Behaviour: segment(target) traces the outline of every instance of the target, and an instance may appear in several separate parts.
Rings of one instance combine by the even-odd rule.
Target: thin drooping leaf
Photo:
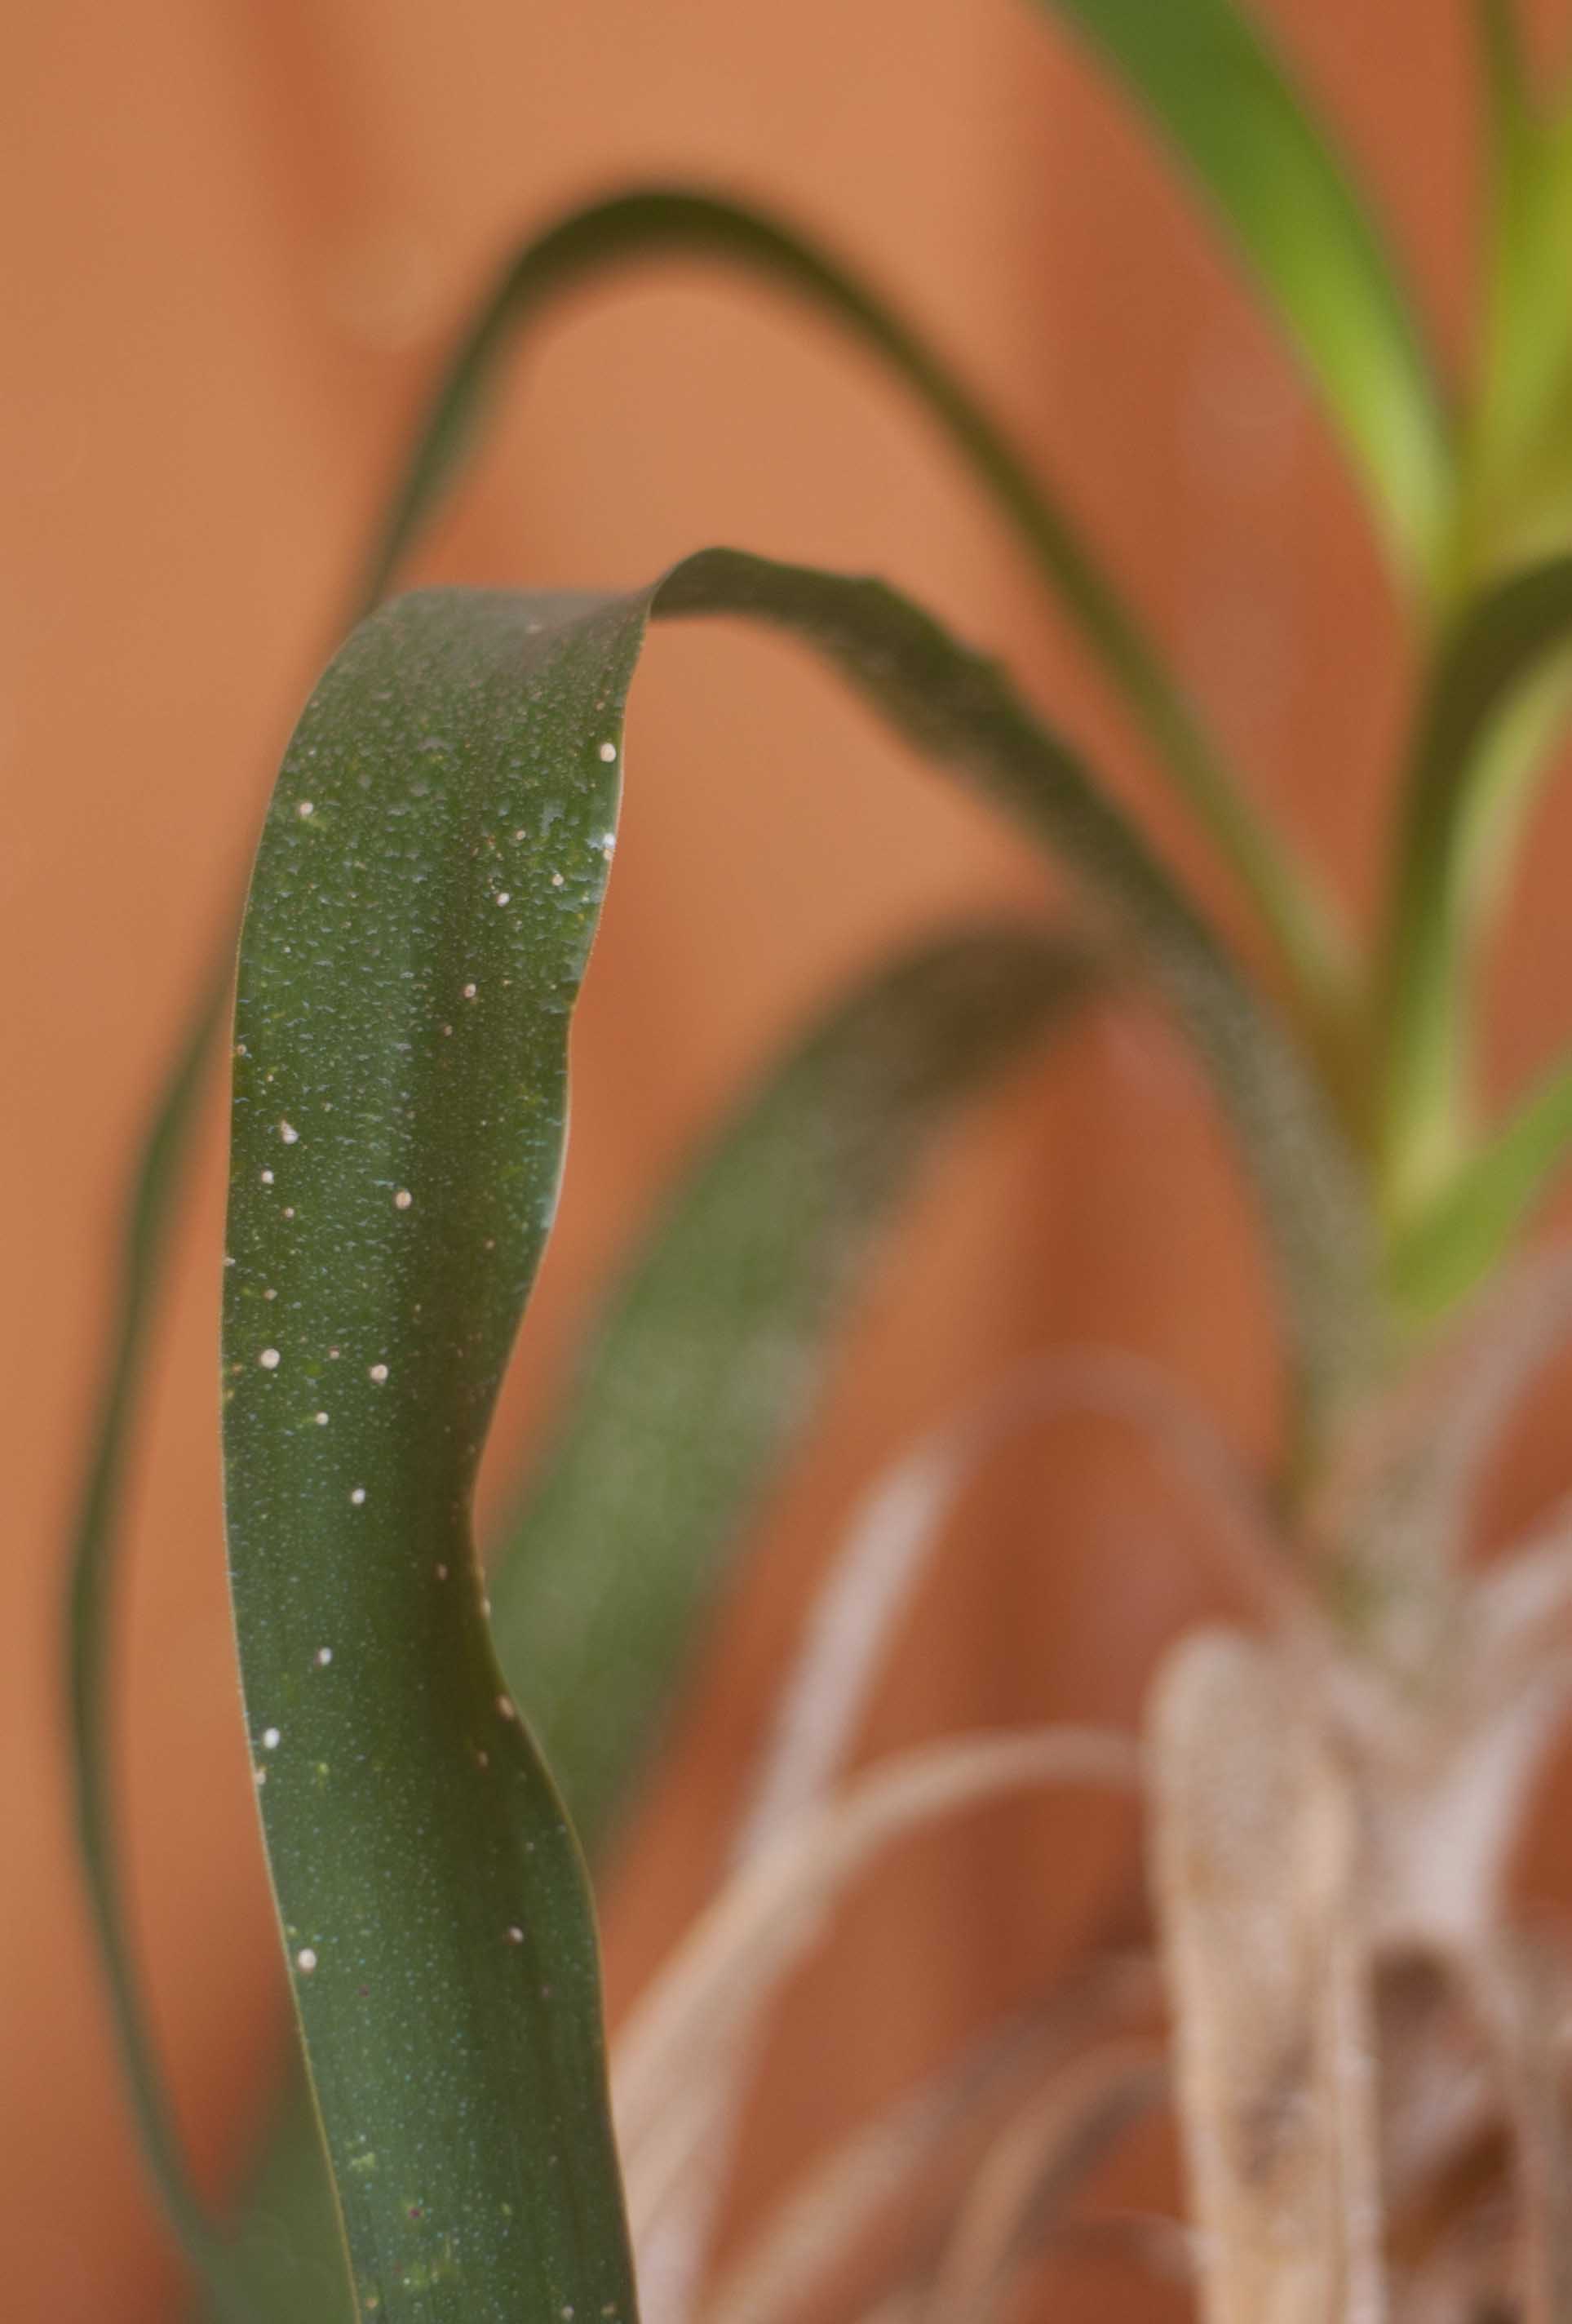
[[[1463,617],[1440,657],[1420,715],[1400,811],[1382,975],[1385,1045],[1385,1172],[1389,1211],[1400,1231],[1439,1200],[1469,1153],[1475,975],[1480,945],[1512,863],[1513,845],[1546,760],[1543,746],[1564,708],[1565,672],[1557,666],[1572,630],[1572,557],[1558,557],[1511,577],[1479,600]]]
[[[1442,397],[1406,293],[1367,202],[1354,187],[1347,165],[1239,0],[1187,0],[1182,7],[1144,0],[1037,0],[1075,32],[1129,89],[1207,193],[1275,306],[1355,459],[1401,567],[1420,586],[1434,580],[1449,510],[1452,456]]]
[[[804,1418],[822,1376],[831,1326],[933,1136],[970,1099],[1105,980],[1083,947],[1024,928],[974,929],[921,946],[845,997],[733,1111],[658,1217],[597,1330],[563,1430],[499,1534],[492,1563],[493,1628],[501,1662],[537,1727],[587,1846],[600,1846],[654,1739],[693,1637],[754,1504]]]
[[[728,550],[709,550],[685,560],[657,583],[647,600],[654,618],[735,614],[784,630],[812,648],[924,757],[971,781],[985,798],[1068,869],[1084,896],[1116,929],[1184,1028],[1209,1072],[1236,1134],[1263,1213],[1309,1437],[1334,1421],[1382,1361],[1384,1328],[1376,1289],[1371,1224],[1353,1163],[1299,1056],[1150,847],[1061,738],[1033,716],[998,667],[961,646],[927,616],[886,585],[787,566]]]
[[[675,256],[722,263],[771,282],[867,348],[916,400],[994,503],[1197,820],[1252,899],[1285,963],[1293,996],[1328,1039],[1335,1040],[1353,991],[1348,934],[1328,894],[1273,833],[1055,494],[925,338],[841,259],[769,212],[685,185],[639,187],[569,212],[511,257],[456,348],[425,418],[365,581],[366,602],[380,598],[450,484],[502,381],[505,361],[565,299],[608,274]]]
[[[151,1129],[144,1160],[124,1221],[114,1341],[89,1439],[92,1448],[71,1545],[67,1655],[78,1846],[95,1923],[100,1932],[113,2032],[144,2161],[184,2252],[210,2288],[216,2314],[230,2324],[244,2324],[254,2314],[245,2278],[188,2181],[137,1988],[114,1836],[113,1756],[108,1738],[113,1707],[106,1683],[112,1598],[108,1584],[117,1509],[124,1491],[132,1416],[153,1315],[152,1290],[210,1055],[212,1025],[229,991],[227,964],[219,983],[205,996],[181,1046]]]
[[[620,781],[621,708],[638,633],[605,602],[441,592],[404,601],[362,626],[320,682],[287,754],[261,844],[240,952],[224,1329],[225,1508],[237,1643],[268,1858],[360,2314],[417,2324],[559,2324],[564,2312],[632,2319],[634,2294],[606,2092],[593,1914],[576,1840],[492,1653],[469,1524],[473,1481],[500,1378],[554,1213],[565,1139],[566,1029],[603,892]]]
[[[1204,2313],[1217,2324],[1322,2324],[1334,2317],[1377,2324],[1384,2313],[1374,2087],[1358,1821],[1349,1786],[1278,1659],[1235,1633],[1202,1630],[1180,1643],[1160,1675],[1148,1729],[1154,1893],[1175,2022],[1175,2080],[1194,2219],[1204,2246]]]

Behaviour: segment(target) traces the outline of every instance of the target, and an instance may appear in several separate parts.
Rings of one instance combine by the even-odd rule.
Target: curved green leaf
[[[674,1691],[698,1616],[707,1608],[741,1526],[805,1416],[822,1377],[829,1330],[933,1136],[959,1109],[1105,979],[1085,949],[1023,929],[970,931],[922,946],[846,995],[731,1112],[651,1229],[597,1332],[564,1430],[499,1536],[491,1584],[497,1648],[519,1700],[527,1703],[587,1846],[601,1846],[628,1795]]]
[[[1394,1231],[1403,1232],[1465,1164],[1468,1148],[1474,984],[1481,936],[1503,883],[1549,740],[1565,715],[1569,674],[1564,654],[1572,628],[1572,558],[1559,558],[1510,577],[1477,603],[1463,618],[1439,659],[1419,722],[1399,822],[1394,882],[1383,957],[1381,1001],[1386,1049],[1385,1188]]]
[[[1559,1062],[1481,1146],[1395,1243],[1389,1266],[1393,1296],[1409,1320],[1420,1326],[1437,1322],[1480,1286],[1508,1252],[1539,1202],[1549,1192],[1572,1148],[1572,1062]]]
[[[1298,1057],[1181,890],[1067,744],[1030,714],[998,667],[959,645],[927,616],[886,585],[794,567],[725,549],[689,558],[657,584],[648,602],[655,618],[738,613],[790,632],[823,658],[924,756],[961,776],[1072,873],[1081,891],[1125,939],[1196,1046],[1236,1135],[1264,1217],[1302,1402],[1301,1419],[1310,1436],[1332,1420],[1381,1360],[1383,1333],[1371,1226],[1354,1167]]]
[[[270,1868],[361,2315],[438,2324],[560,2324],[565,2314],[632,2319],[633,2289],[607,2096],[593,1913],[576,1841],[492,1654],[470,1533],[470,1495],[501,1373],[555,1208],[565,1124],[565,1030],[601,904],[619,782],[621,710],[639,627],[614,603],[443,593],[407,599],[362,626],[320,682],[288,752],[262,844],[240,950],[224,1333],[225,1506],[237,1642]]]
[[[1344,162],[1237,0],[1038,0],[1086,42],[1151,115],[1207,193],[1278,309],[1363,475],[1400,565],[1411,580],[1433,580],[1450,511],[1452,456],[1440,394],[1406,294],[1381,235]]]
[[[1347,933],[1330,899],[1265,822],[1062,505],[950,367],[915,328],[843,263],[764,209],[685,187],[654,185],[625,192],[568,212],[510,260],[455,353],[428,408],[364,582],[364,600],[374,603],[390,586],[404,554],[446,493],[501,381],[504,360],[567,295],[609,272],[664,257],[688,255],[738,267],[775,283],[869,350],[915,398],[1014,530],[1053,600],[1062,608],[1209,837],[1250,897],[1287,965],[1292,991],[1314,1021],[1334,1020],[1351,1005],[1353,973]]]

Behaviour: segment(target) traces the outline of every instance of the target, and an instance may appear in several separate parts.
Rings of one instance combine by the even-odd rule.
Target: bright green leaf
[[[1231,0],[1038,0],[1085,41],[1150,114],[1211,200],[1276,306],[1366,483],[1402,569],[1420,585],[1433,579],[1449,512],[1452,457],[1441,398],[1406,295],[1375,223],[1331,143],[1246,12]]]

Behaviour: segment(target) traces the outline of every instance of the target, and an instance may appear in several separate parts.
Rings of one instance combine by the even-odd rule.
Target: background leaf
[[[1475,999],[1482,943],[1513,862],[1514,846],[1545,764],[1544,744],[1565,704],[1565,647],[1572,626],[1572,558],[1558,558],[1509,577],[1477,601],[1457,622],[1436,664],[1418,724],[1402,806],[1381,975],[1386,1059],[1384,1081],[1385,1204],[1396,1230],[1404,1231],[1467,1162],[1474,1095]]]
[[[1340,158],[1246,12],[1233,0],[1186,0],[1182,7],[1147,0],[1038,0],[1083,40],[1154,119],[1206,192],[1277,309],[1361,472],[1400,566],[1411,580],[1433,580],[1449,512],[1452,458],[1440,395],[1404,291],[1370,211]]]
[[[843,1000],[730,1119],[657,1223],[596,1336],[564,1432],[499,1544],[492,1586],[494,1632],[504,1667],[537,1724],[582,1833],[599,1843],[648,1751],[695,1630],[741,1526],[803,1419],[822,1372],[828,1329],[938,1128],[1099,982],[1095,964],[1082,948],[1025,932],[997,930],[945,938],[894,964]]]
[[[499,1379],[554,1212],[565,1122],[565,1031],[602,895],[619,781],[621,708],[641,625],[621,604],[449,592],[405,599],[361,628],[319,684],[288,752],[261,847],[241,947],[224,1337],[225,1503],[237,1642],[271,1873],[361,2314],[444,2324],[559,2324],[565,2311],[631,2319],[634,2294],[606,2092],[593,1919],[577,1844],[490,1649],[469,1503]]]
[[[702,552],[673,568],[650,595],[654,618],[738,613],[787,632],[821,655],[925,758],[961,776],[1071,873],[1080,893],[1116,929],[1193,1042],[1235,1130],[1261,1212],[1295,1366],[1298,1420],[1310,1434],[1332,1423],[1382,1360],[1384,1334],[1370,1219],[1354,1166],[1301,1060],[1164,866],[1066,743],[1031,715],[997,666],[960,645],[915,605],[887,586],[719,549]]]

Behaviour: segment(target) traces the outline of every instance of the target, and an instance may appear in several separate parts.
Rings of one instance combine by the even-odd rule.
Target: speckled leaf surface
[[[470,1494],[495,1391],[553,1213],[565,1137],[566,1028],[603,892],[620,773],[621,707],[642,619],[637,604],[443,592],[404,599],[358,630],[321,683],[290,745],[262,838],[241,948],[224,1341],[226,1520],[245,1705],[271,1869],[362,2314],[437,2324],[543,2324],[631,2315],[630,2271],[607,2107],[593,1922],[577,1844],[493,1659],[470,1534]]]

